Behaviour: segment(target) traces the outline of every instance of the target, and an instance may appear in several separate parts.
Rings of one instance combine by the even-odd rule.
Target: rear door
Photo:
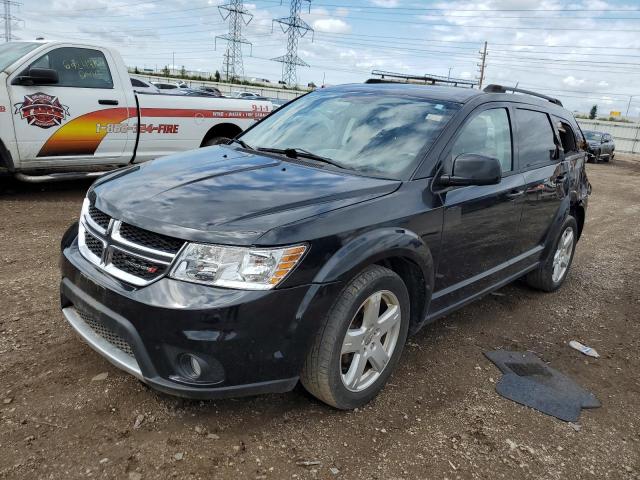
[[[516,129],[519,163],[525,179],[525,196],[517,248],[519,254],[536,254],[541,252],[548,234],[558,215],[569,190],[569,174],[568,162],[572,152],[565,153],[551,118],[547,112],[534,106],[515,109]]]
[[[108,52],[98,49],[66,46],[53,48],[35,61],[16,72],[8,81],[13,110],[13,119],[20,156],[24,166],[91,165],[105,163],[124,163],[123,157],[129,138],[135,136],[134,128],[125,123],[129,117],[136,118],[135,109],[127,109],[124,87],[117,74],[115,63]],[[57,84],[33,86],[11,85],[11,81],[32,67],[54,69],[60,78]]]
[[[463,153],[475,153],[499,159],[502,166],[502,179],[498,185],[457,187],[443,193],[445,209],[441,251],[430,313],[435,314],[475,295],[509,275],[510,263],[515,253],[524,190],[522,174],[518,173],[514,158],[514,144],[512,132],[512,113],[508,105],[491,103],[475,110],[458,132],[445,153],[445,174],[455,157]]]

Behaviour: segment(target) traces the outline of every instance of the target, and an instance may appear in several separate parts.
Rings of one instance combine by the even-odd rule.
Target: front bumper
[[[76,332],[95,350],[116,366],[130,373],[155,389],[172,394],[192,398],[214,398],[289,391],[294,387],[311,342],[341,287],[338,283],[305,286],[267,291],[244,291],[218,288],[181,282],[165,277],[143,288],[135,288],[107,275],[81,256],[75,242],[61,252],[61,305],[64,316]],[[185,373],[182,360],[187,354],[196,356],[202,364],[202,375],[196,379]]]

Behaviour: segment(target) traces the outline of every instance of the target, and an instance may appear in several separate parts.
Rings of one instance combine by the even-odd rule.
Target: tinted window
[[[137,87],[141,87],[148,88],[148,85],[141,81],[137,79],[133,78],[131,78],[131,82],[132,86]]]
[[[451,155],[452,159],[463,153],[473,153],[499,159],[504,173],[512,170],[512,152],[511,131],[507,109],[499,108],[484,111],[477,115],[464,126],[452,148]]]
[[[545,113],[531,110],[517,109],[518,141],[520,165],[524,167],[547,164],[553,161],[556,151],[555,136],[548,115]]]
[[[58,73],[59,79],[57,86],[84,88],[113,88],[113,82],[106,59],[103,53],[97,50],[78,48],[64,47],[53,50],[41,57],[31,65],[31,67],[53,69]]]
[[[433,142],[454,113],[460,108],[460,104],[405,95],[342,89],[338,91],[317,91],[304,96],[280,109],[244,134],[241,139],[251,146],[283,149],[290,148],[300,148],[321,156],[328,157],[345,168],[388,178],[404,178],[409,176],[417,166],[421,150]]]

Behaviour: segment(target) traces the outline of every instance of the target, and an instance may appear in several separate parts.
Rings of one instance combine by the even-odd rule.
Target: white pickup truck
[[[118,53],[112,49],[83,43],[51,41],[13,42],[0,45],[0,172],[11,173],[21,180],[35,182],[99,175],[105,171],[127,164],[141,162],[176,152],[215,144],[235,136],[271,111],[273,105],[268,101],[135,92],[125,64]]]

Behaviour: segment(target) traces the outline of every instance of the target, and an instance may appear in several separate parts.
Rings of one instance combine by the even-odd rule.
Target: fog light
[[[202,367],[199,359],[195,356],[191,354],[184,354],[181,359],[181,363],[185,374],[190,378],[197,379],[201,376],[202,372]]]

